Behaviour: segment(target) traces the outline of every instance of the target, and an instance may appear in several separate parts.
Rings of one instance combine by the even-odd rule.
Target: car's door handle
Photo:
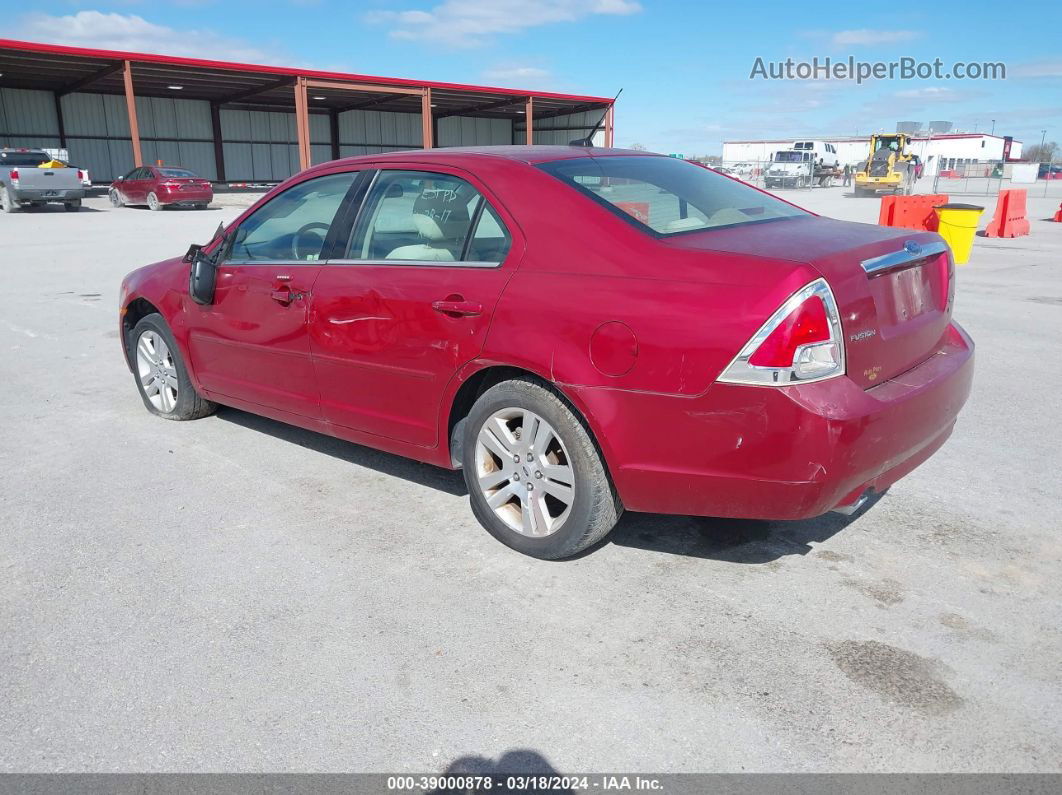
[[[436,311],[453,316],[477,316],[483,313],[483,309],[482,305],[474,302],[462,300],[441,300],[432,302],[432,308]]]
[[[286,287],[282,289],[276,289],[271,292],[271,299],[285,305],[290,304],[294,298],[294,295],[289,288]]]

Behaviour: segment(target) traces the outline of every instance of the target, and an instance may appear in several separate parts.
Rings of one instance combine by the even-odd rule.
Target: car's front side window
[[[245,219],[236,230],[227,259],[231,262],[316,261],[320,259],[325,240],[334,218],[357,173],[344,172],[306,180],[284,191]]]
[[[351,239],[346,258],[353,260],[386,261],[421,263],[500,263],[509,249],[510,237],[502,222],[477,189],[465,180],[449,174],[411,171],[381,171],[372,186]]]

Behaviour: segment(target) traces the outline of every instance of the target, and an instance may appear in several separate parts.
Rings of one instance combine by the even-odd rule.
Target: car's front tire
[[[599,542],[612,530],[623,510],[601,457],[587,429],[560,396],[550,388],[532,380],[516,379],[500,383],[483,392],[472,408],[467,420],[462,447],[462,465],[474,515],[490,533],[503,543],[523,553],[543,560],[568,558]]]
[[[161,315],[155,313],[143,317],[131,331],[128,343],[135,381],[146,408],[153,414],[170,420],[191,420],[206,416],[216,411],[216,404],[200,396],[191,381],[177,345]]]
[[[109,200],[113,208],[120,208],[124,206],[124,201],[120,193],[115,189],[111,189],[109,192]]]

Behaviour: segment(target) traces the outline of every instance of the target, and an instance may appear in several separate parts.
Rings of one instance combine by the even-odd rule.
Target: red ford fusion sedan
[[[947,439],[972,386],[973,342],[952,318],[954,269],[949,249],[937,234],[824,219],[736,180],[676,159],[639,152],[568,147],[501,147],[397,152],[329,162],[302,172],[270,192],[209,243],[127,275],[121,290],[121,334],[128,363],[147,410],[167,419],[195,420],[222,404],[465,473],[473,514],[500,541],[528,555],[551,559],[569,557],[603,539],[625,510],[725,517],[800,519],[835,510],[851,512],[929,458]]]
[[[191,206],[197,209],[205,209],[214,197],[211,183],[188,169],[164,166],[147,166],[137,168],[113,182],[109,190],[109,199],[114,208],[126,205],[146,205],[152,210],[160,210],[169,205]]]

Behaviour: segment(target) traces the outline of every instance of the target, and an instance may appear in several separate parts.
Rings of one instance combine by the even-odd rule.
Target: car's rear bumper
[[[781,388],[716,384],[703,396],[691,399],[597,389],[575,389],[576,397],[595,418],[617,490],[627,509],[650,512],[762,519],[801,519],[855,503],[866,490],[882,491],[930,457],[949,437],[958,413],[970,393],[973,370],[973,342],[957,325],[952,325],[947,342],[932,357],[903,374],[867,390],[845,377],[799,386]]]
[[[20,188],[13,191],[13,198],[19,202],[41,201],[46,202],[55,202],[72,201],[85,198],[85,191],[83,187],[68,189],[40,189]]]
[[[167,191],[159,190],[156,195],[162,204],[191,204],[208,203],[213,200],[213,190],[177,190]]]

